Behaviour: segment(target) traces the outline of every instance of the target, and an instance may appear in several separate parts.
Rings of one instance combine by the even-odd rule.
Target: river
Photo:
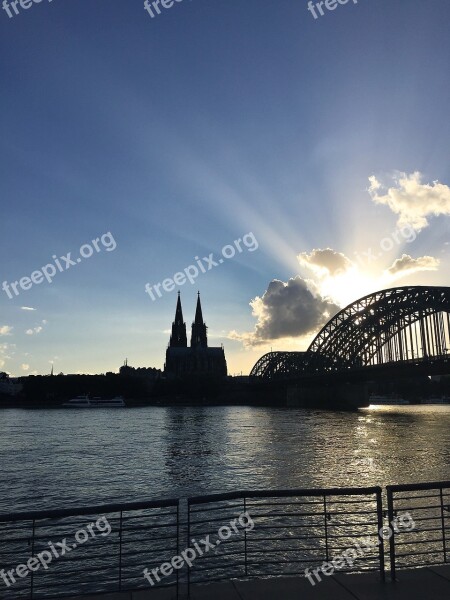
[[[24,410],[8,409],[0,411],[0,512],[61,508],[94,504],[166,498],[240,490],[381,485],[450,479],[450,406],[399,406],[364,409],[358,412],[331,412],[299,409],[240,407],[148,407],[132,409],[58,410]]]

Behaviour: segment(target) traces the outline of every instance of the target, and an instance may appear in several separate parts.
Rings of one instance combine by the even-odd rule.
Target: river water
[[[107,503],[178,497],[241,490],[381,485],[450,479],[450,405],[366,408],[356,413],[249,407],[148,407],[132,409],[61,410],[21,410],[9,409],[0,411],[0,512],[58,508]]]

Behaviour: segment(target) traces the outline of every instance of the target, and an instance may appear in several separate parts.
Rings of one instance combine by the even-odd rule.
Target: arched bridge
[[[250,373],[250,377],[268,380],[291,379],[374,368],[390,365],[433,365],[437,362],[450,368],[450,287],[433,287],[411,286],[387,289],[364,297],[344,308],[327,323],[315,338],[306,352],[271,352],[260,358]]]

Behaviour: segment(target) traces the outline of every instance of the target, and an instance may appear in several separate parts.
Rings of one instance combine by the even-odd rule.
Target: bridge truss
[[[346,307],[334,316],[317,335],[306,352],[272,352],[259,359],[251,371],[251,376],[265,379],[288,378],[398,363],[432,360],[436,358],[447,358],[450,348],[450,287],[434,287],[410,286],[383,290],[364,297]]]

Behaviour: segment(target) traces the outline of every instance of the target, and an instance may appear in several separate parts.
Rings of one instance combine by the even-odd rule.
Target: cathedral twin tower
[[[190,348],[187,344],[186,324],[183,319],[180,292],[178,297],[174,322],[172,324],[172,331],[168,348],[166,354],[165,374],[169,377],[181,377],[189,375],[225,377],[227,373],[227,366],[223,347],[208,347],[207,338],[207,327],[203,320],[200,293],[198,295],[195,317],[192,327]]]

